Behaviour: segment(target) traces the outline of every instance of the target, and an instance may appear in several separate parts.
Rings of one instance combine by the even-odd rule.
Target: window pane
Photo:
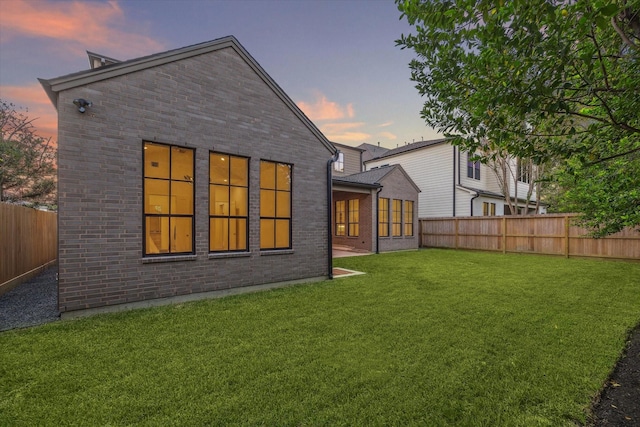
[[[351,224],[350,222],[349,227],[349,236],[354,237],[360,236],[359,235],[359,224]]]
[[[290,245],[289,232],[289,228],[290,220],[283,220],[279,219],[275,221],[276,223],[276,243],[275,248],[288,248]]]
[[[276,213],[276,217],[281,218],[289,218],[291,213],[290,204],[290,197],[291,193],[278,191],[276,192],[277,196],[276,205],[277,210]]]
[[[194,169],[193,156],[193,150],[179,147],[171,147],[171,178],[175,180],[193,181],[193,173]]]
[[[275,246],[274,236],[275,228],[275,220],[267,219],[261,219],[260,224],[260,245],[261,249],[273,249]]]
[[[275,189],[275,172],[276,164],[271,162],[261,161],[260,172],[260,188],[269,189]]]
[[[414,201],[404,201],[405,218],[405,222],[404,233],[407,236],[414,236],[413,225],[413,215]]]
[[[244,219],[229,219],[229,250],[247,250],[247,221]]]
[[[290,190],[291,186],[291,169],[290,165],[282,164],[277,164],[277,184],[276,188],[279,190]]]
[[[224,251],[228,250],[228,219],[224,218],[210,218],[210,251]]]
[[[388,223],[380,223],[379,226],[378,233],[379,231],[379,236],[383,237],[387,237],[388,235]]]
[[[230,210],[229,214],[232,216],[247,216],[248,206],[248,189],[245,187],[230,187]]]
[[[231,180],[230,184],[238,186],[248,186],[248,158],[231,157]]]
[[[260,190],[260,217],[275,217],[275,190]]]
[[[187,182],[171,181],[171,214],[193,214],[193,183]]]
[[[145,213],[154,214],[169,214],[169,181],[154,179],[145,179]]]
[[[146,254],[152,254],[169,253],[169,217],[146,217]]]
[[[192,252],[192,218],[171,217],[170,222],[170,249],[172,253],[188,252]]]
[[[169,179],[169,146],[159,145],[148,142],[144,144],[144,173],[145,177],[164,178]]]
[[[353,222],[355,223],[359,222],[359,202],[358,198],[353,200],[349,200],[349,222]]]
[[[229,173],[229,156],[221,154],[215,153],[210,153],[210,182],[217,184],[224,184],[228,185]]]
[[[210,215],[228,215],[229,211],[229,187],[225,186],[217,185],[210,185],[210,200],[209,205],[210,211]]]

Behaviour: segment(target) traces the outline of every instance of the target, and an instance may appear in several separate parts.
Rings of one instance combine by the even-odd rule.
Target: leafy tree
[[[541,164],[551,161],[559,165],[550,178],[569,191],[560,198],[561,203],[582,213],[581,220],[597,237],[613,233],[627,226],[640,226],[640,19],[640,0],[396,0],[401,13],[415,29],[415,33],[402,36],[397,42],[400,47],[413,49],[418,56],[410,65],[412,79],[425,100],[421,115],[428,124],[455,138],[455,143],[471,151],[479,151],[502,156],[506,153]]]
[[[29,201],[43,204],[51,201],[56,188],[53,176],[55,169],[55,154],[50,139],[46,139],[37,135],[33,123],[34,119],[30,119],[22,113],[16,110],[14,105],[0,100],[0,201]]]

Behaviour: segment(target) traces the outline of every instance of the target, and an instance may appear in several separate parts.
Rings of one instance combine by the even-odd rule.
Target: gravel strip
[[[57,265],[47,269],[39,275],[0,296],[0,332],[16,328],[29,327],[55,321],[61,319],[57,307],[57,283],[56,279]]]

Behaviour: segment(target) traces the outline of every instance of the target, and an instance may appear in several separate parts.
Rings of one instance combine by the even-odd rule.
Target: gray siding
[[[342,172],[334,170],[333,175],[336,177],[345,176],[361,172],[362,170],[361,154],[361,150],[359,149],[341,144],[334,144],[344,155],[344,169]]]

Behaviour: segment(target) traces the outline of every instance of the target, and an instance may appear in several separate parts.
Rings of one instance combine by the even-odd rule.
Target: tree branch
[[[640,49],[637,45],[632,42],[624,32],[618,25],[615,17],[614,15],[611,19],[611,23],[613,27],[618,34],[626,45],[635,50],[640,50]]]

